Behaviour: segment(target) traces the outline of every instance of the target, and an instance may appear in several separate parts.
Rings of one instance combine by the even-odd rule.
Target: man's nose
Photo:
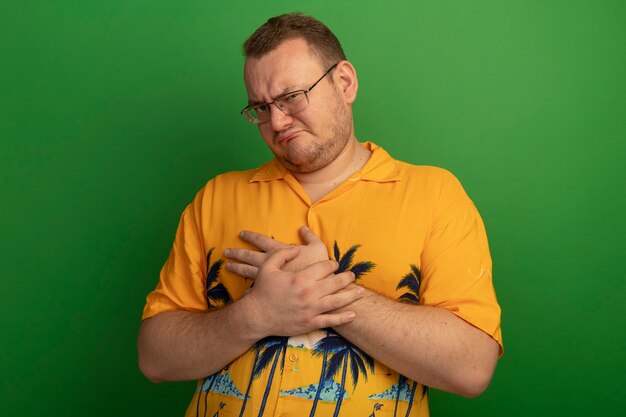
[[[281,131],[286,129],[293,122],[293,118],[289,115],[285,114],[278,106],[275,102],[273,105],[270,105],[271,120],[271,126],[274,131]]]

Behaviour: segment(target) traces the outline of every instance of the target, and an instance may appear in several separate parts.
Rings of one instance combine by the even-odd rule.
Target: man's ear
[[[358,88],[358,80],[354,66],[348,60],[344,60],[339,62],[335,70],[336,74],[335,78],[335,82],[338,82],[345,99],[348,104],[352,104],[356,99]]]

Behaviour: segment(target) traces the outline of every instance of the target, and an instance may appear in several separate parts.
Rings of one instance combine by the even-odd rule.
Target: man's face
[[[340,77],[334,75],[339,67],[329,73],[308,95],[309,104],[305,109],[294,114],[286,115],[273,104],[271,106],[271,119],[258,125],[261,135],[274,154],[288,170],[298,173],[310,173],[325,167],[333,161],[343,150],[350,139],[354,138],[352,116],[350,105],[353,99],[344,94]],[[324,68],[303,39],[285,40],[275,49],[259,58],[247,58],[244,70],[244,78],[250,103],[272,102],[274,98],[288,92],[307,89],[324,74],[328,68]],[[335,77],[332,84],[327,77]]]

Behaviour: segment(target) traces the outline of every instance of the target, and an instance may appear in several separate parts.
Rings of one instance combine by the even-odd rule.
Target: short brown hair
[[[270,18],[267,22],[258,28],[245,42],[242,49],[246,58],[258,58],[273,50],[281,43],[286,40],[300,38],[304,39],[321,61],[324,66],[329,67],[346,58],[339,41],[326,25],[314,18],[300,13],[289,13]]]

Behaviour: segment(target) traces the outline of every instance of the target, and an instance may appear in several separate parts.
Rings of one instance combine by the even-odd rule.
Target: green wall
[[[159,269],[166,258],[181,211],[207,179],[222,171],[255,167],[270,157],[255,130],[238,113],[247,100],[242,80],[241,42],[269,16],[296,9],[318,16],[336,32],[359,74],[360,89],[355,111],[358,138],[377,141],[393,155],[410,162],[447,167],[459,177],[484,217],[494,260],[494,281],[503,309],[505,352],[489,390],[473,401],[438,392],[432,394],[432,416],[622,416],[625,405],[625,261],[626,57],[626,3],[622,1],[446,1],[426,2],[268,1],[264,2],[172,1],[56,1],[3,2],[0,6],[0,111],[1,273],[0,414],[4,416],[41,416],[182,415],[193,389],[193,383],[150,384],[136,368],[136,335],[145,295],[155,286]]]

